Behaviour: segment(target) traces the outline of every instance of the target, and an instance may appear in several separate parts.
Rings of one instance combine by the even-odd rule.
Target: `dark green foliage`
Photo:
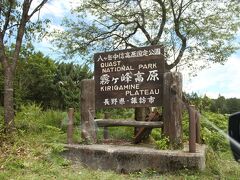
[[[32,102],[36,102],[38,104],[42,104],[42,106],[49,109],[54,100],[53,97],[55,97],[55,89],[54,80],[57,67],[54,63],[50,58],[46,57],[41,53],[34,53],[29,55],[24,59],[19,62],[16,73],[15,80],[15,104],[18,108],[22,103]]]
[[[240,100],[236,98],[228,98],[230,99],[226,99],[227,113],[231,114],[236,112],[240,111]]]
[[[219,95],[219,97],[215,100],[213,102],[211,107],[211,111],[224,114],[225,113],[227,113],[228,109],[227,105],[226,104],[226,100],[224,96]]]
[[[211,109],[209,109],[213,112],[225,114],[230,114],[240,111],[240,99],[235,98],[231,98],[227,99],[224,97],[220,95],[219,96],[217,99],[213,100],[213,102],[211,106]]]
[[[188,141],[189,135],[189,116],[187,111],[184,111],[183,114],[182,126],[183,128],[183,141],[186,142]]]
[[[52,60],[50,58],[46,57],[40,52],[36,53],[31,49],[24,49],[21,55],[21,59],[18,64],[14,81],[14,101],[15,109],[19,109],[22,104],[32,103],[34,102],[41,105],[44,109],[60,109],[65,110],[70,107],[79,108],[80,90],[80,84],[81,80],[86,79],[92,78],[92,74],[89,68],[85,65],[81,66],[76,64],[56,63]],[[0,77],[0,104],[3,105],[3,75],[1,72]],[[0,64],[0,71],[2,71],[2,67]]]
[[[197,93],[193,93],[189,94],[186,93],[184,94],[186,98],[190,103],[190,104],[195,105],[196,108],[198,109],[202,109],[202,98],[198,96],[198,94]]]
[[[218,95],[220,96],[216,99],[211,99],[205,95],[203,97],[198,95],[197,93],[193,93],[189,94],[185,93],[186,98],[189,100],[190,104],[193,104],[200,112],[203,111],[209,111],[217,113],[226,114],[231,114],[240,111],[240,99],[234,98],[225,98],[224,96]]]
[[[63,109],[68,107],[79,108],[80,108],[79,104],[80,96],[80,86],[81,80],[86,79],[90,79],[92,78],[92,74],[89,69],[87,65],[82,66],[71,63],[72,64],[61,63],[57,65],[57,69],[54,80],[54,84],[56,85],[56,89],[57,97],[55,107],[58,108]]]

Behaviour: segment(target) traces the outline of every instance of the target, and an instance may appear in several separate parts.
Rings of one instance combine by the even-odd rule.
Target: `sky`
[[[212,64],[209,68],[199,71],[197,77],[190,77],[187,72],[183,72],[183,91],[190,93],[195,92],[202,96],[206,94],[209,98],[216,98],[220,95],[224,96],[227,98],[234,98],[232,97],[240,98],[240,50],[232,55],[224,65],[218,64]],[[76,6],[77,2],[73,0],[50,0],[50,2],[42,9],[40,13],[43,18],[47,17],[51,20],[50,29],[58,28],[57,29],[61,28],[60,24],[63,17],[69,15],[71,8]],[[35,43],[36,50],[38,50],[42,52],[46,55],[54,58],[57,54],[52,51],[52,46],[49,38],[44,38],[41,42]],[[32,18],[37,18],[36,16]]]

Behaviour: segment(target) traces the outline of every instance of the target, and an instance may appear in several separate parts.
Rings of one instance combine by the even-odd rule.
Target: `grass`
[[[144,172],[139,172],[128,174],[119,174],[110,171],[106,172],[98,170],[94,170],[86,168],[81,163],[74,164],[61,156],[61,152],[64,150],[63,145],[66,141],[66,128],[64,124],[66,120],[66,113],[53,111],[49,111],[43,112],[39,106],[31,106],[27,107],[23,107],[21,112],[17,113],[16,120],[17,131],[10,135],[0,134],[0,180],[19,179],[19,180],[34,179],[74,179],[84,179],[114,180],[129,179],[168,179],[172,180],[179,179],[239,179],[240,175],[240,165],[234,161],[229,148],[224,151],[216,152],[210,147],[207,153],[207,164],[206,168],[203,172],[187,170],[161,174],[151,170]],[[112,137],[117,138],[123,137],[124,138],[131,137],[132,129],[119,127],[110,130]],[[74,138],[75,142],[80,142],[80,132],[77,128],[80,126],[76,123]]]
[[[89,169],[85,168],[79,164],[73,164],[69,161],[60,156],[60,153],[63,149],[62,140],[66,141],[65,134],[58,134],[59,141],[52,143],[52,139],[49,139],[49,134],[42,133],[40,134],[21,134],[21,131],[10,136],[5,136],[5,140],[1,142],[0,171],[0,180],[17,179],[79,179],[117,179],[121,178],[124,179],[124,176],[120,176],[112,172],[93,171]]]
[[[106,172],[85,168],[80,164],[73,164],[69,161],[61,157],[59,153],[61,150],[61,145],[48,143],[38,136],[31,136],[17,137],[22,139],[17,143],[10,147],[5,144],[6,151],[5,152],[6,157],[1,157],[1,162],[0,179],[38,179],[100,179],[98,180],[107,179],[139,179],[222,179],[239,179],[240,172],[238,164],[231,158],[231,154],[229,152],[220,154],[213,162],[213,158],[216,158],[216,155],[209,153],[208,158],[207,167],[204,172],[186,170],[170,173],[160,174],[154,171],[150,170],[146,172],[138,172],[127,175],[121,174],[117,174],[113,172]]]

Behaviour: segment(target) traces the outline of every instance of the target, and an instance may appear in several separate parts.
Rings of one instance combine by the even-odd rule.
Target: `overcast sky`
[[[206,95],[212,98],[217,98],[219,94],[220,94],[228,98],[233,97],[240,98],[240,50],[239,50],[229,58],[227,62],[224,65],[216,64],[211,65],[211,67],[203,70],[198,73],[197,77],[190,77],[186,74],[183,74],[184,79],[183,80],[183,87],[184,91],[189,92],[187,93],[195,92],[201,95],[207,94]],[[60,28],[61,19],[65,16],[70,12],[71,7],[76,7],[77,2],[73,0],[51,0],[41,11],[41,16],[49,18],[51,21],[51,27],[52,29],[56,28]],[[49,39],[43,39],[41,43],[36,43],[36,50],[42,51],[42,52],[51,57],[55,56],[54,55],[51,49],[52,45],[50,44]]]

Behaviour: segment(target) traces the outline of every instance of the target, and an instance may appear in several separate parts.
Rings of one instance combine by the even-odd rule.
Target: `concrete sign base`
[[[150,169],[159,172],[166,172],[179,170],[183,169],[200,170],[205,170],[205,156],[206,146],[197,144],[196,153],[189,153],[188,145],[186,144],[183,150],[157,150],[152,148],[146,147],[138,147],[127,145],[128,146],[111,145],[95,144],[93,145],[66,145],[66,151],[62,154],[69,159],[75,161],[80,162],[88,167],[95,169],[106,170],[110,170],[115,171],[119,173],[127,173],[139,171],[143,172]]]

